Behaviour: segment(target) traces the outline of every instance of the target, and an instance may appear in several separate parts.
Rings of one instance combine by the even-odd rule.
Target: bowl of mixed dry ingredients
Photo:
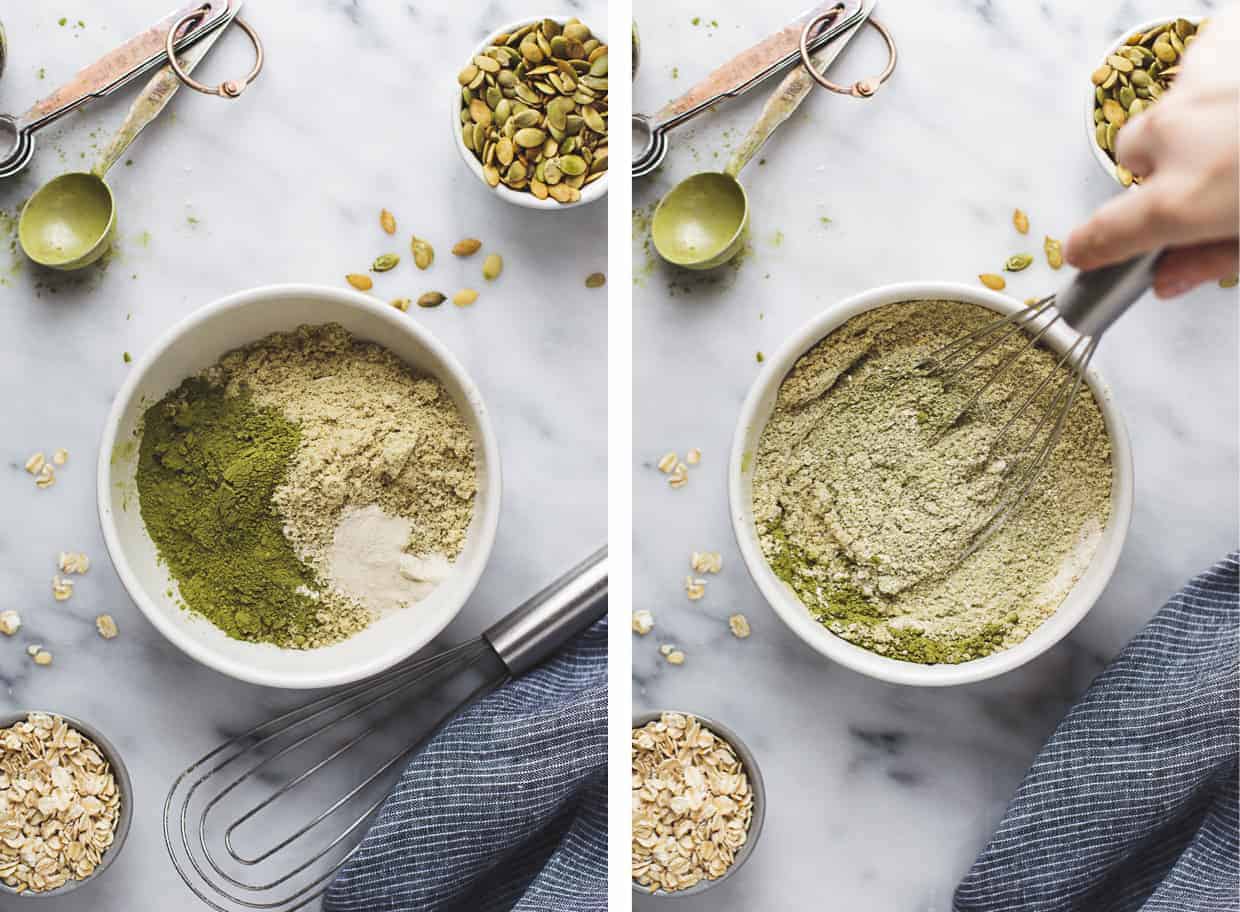
[[[126,840],[132,820],[132,787],[128,772],[114,746],[99,731],[75,719],[42,711],[0,716],[0,895],[15,894],[27,900],[62,895],[101,875],[118,856]]]
[[[500,465],[494,432],[479,392],[455,357],[407,315],[354,291],[285,284],[243,292],[204,307],[172,329],[137,362],[117,397],[105,427],[98,468],[98,507],[108,551],[127,590],[149,620],[185,653],[228,675],[263,685],[300,688],[337,685],[380,673],[423,647],[454,618],[477,583],[493,545],[499,513]]]
[[[1089,94],[1085,107],[1085,126],[1092,153],[1102,167],[1126,188],[1141,178],[1116,162],[1116,145],[1118,134],[1128,121],[1151,108],[1174,83],[1186,50],[1197,38],[1197,32],[1207,24],[1199,16],[1152,20],[1128,30],[1091,63]]]
[[[968,552],[1021,463],[992,453],[992,444],[1075,336],[1060,324],[995,382],[960,423],[951,422],[990,374],[1009,344],[984,357],[950,385],[918,367],[931,351],[1025,305],[989,290],[948,283],[910,283],[883,287],[838,303],[800,329],[763,368],[744,402],[730,455],[729,494],[733,525],[743,558],[758,587],[783,621],[813,648],[847,667],[890,682],[928,686],[960,684],[1001,674],[1036,657],[1071,631],[1097,600],[1115,568],[1129,525],[1133,484],[1130,446],[1122,418],[1102,377],[1091,369],[1050,460],[1020,509],[976,550]],[[1035,427],[1038,410],[1032,407],[1014,418],[1012,440]]]
[[[559,210],[587,204],[606,196],[608,176],[608,47],[604,37],[579,19],[551,16],[525,19],[495,28],[474,50],[458,73],[451,108],[451,128],[454,142],[467,168],[506,202],[534,209]]]
[[[734,731],[708,718],[677,710],[635,714],[631,737],[632,816],[631,874],[634,893],[659,897],[680,897],[703,892],[729,878],[750,857],[761,835],[765,812],[765,786],[754,755]]]

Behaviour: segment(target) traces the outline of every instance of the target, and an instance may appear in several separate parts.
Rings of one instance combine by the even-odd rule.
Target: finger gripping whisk
[[[939,377],[946,388],[972,375],[969,370],[992,356],[999,360],[947,427],[957,426],[980,405],[985,393],[1031,351],[1046,342],[1053,327],[1062,322],[1075,334],[1037,384],[1015,408],[991,443],[989,455],[1007,473],[992,514],[975,535],[965,556],[972,553],[1019,508],[1050,460],[1084,384],[1087,372],[1103,332],[1151,286],[1160,250],[1107,267],[1078,274],[1065,289],[1000,318],[931,352],[919,367],[927,374]],[[1014,431],[1028,415],[1019,435]]]
[[[185,883],[205,905],[219,912],[284,912],[315,907],[335,874],[357,849],[367,824],[382,805],[397,775],[439,729],[460,710],[515,676],[525,673],[606,614],[607,588],[606,549],[601,549],[472,641],[394,669],[374,679],[339,689],[222,743],[183,772],[170,789],[164,808],[164,838],[173,863]]]

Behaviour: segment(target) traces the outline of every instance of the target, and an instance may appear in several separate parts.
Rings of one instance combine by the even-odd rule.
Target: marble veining
[[[762,841],[744,869],[717,890],[677,903],[684,910],[779,910],[818,907],[899,912],[948,912],[953,888],[987,839],[1036,751],[1090,680],[1180,584],[1226,552],[1237,541],[1237,294],[1210,286],[1174,303],[1145,299],[1109,332],[1096,359],[1126,416],[1136,464],[1136,502],[1131,531],[1113,582],[1075,633],[1037,661],[999,679],[944,691],[888,686],[828,663],[785,628],[751,584],[731,535],[726,492],[726,462],[739,406],[756,371],[757,351],[774,351],[793,330],[833,301],[885,283],[920,279],[971,282],[1022,249],[1040,255],[1043,234],[1062,237],[1114,188],[1087,149],[1081,115],[1096,57],[1115,34],[1164,11],[1150,0],[1113,4],[887,3],[875,12],[899,42],[900,64],[891,82],[868,103],[816,92],[743,173],[753,212],[751,243],[740,264],[703,276],[674,272],[646,244],[645,220],[659,196],[691,171],[720,167],[759,111],[765,92],[725,104],[671,135],[671,154],[660,170],[634,188],[635,603],[655,613],[655,631],[634,641],[634,709],[693,709],[733,727],[759,756],[769,795]],[[637,0],[643,62],[633,91],[636,110],[651,111],[805,6],[795,0],[750,4],[726,0],[707,7]],[[832,69],[837,81],[853,80],[882,67],[882,42],[863,32]],[[721,550],[725,567],[699,603],[686,601],[683,585],[693,550]],[[672,491],[654,465],[665,451],[693,448],[705,454],[684,488]],[[1048,292],[1062,279],[1042,264],[1010,279],[1010,291],[1021,298]],[[736,610],[748,615],[754,634],[743,642],[731,637],[725,619]],[[686,652],[684,666],[669,666],[656,650],[670,641]],[[1010,225],[1016,205],[1030,213],[1032,232],[1023,239]],[[1176,10],[1208,12],[1212,4],[1189,1]],[[637,899],[635,909],[651,910],[664,904]]]
[[[18,608],[26,624],[17,638],[0,638],[0,711],[42,707],[82,717],[101,728],[122,750],[135,782],[135,822],[126,849],[105,877],[68,897],[40,904],[49,912],[90,907],[103,912],[197,908],[168,862],[160,830],[161,802],[175,774],[219,741],[310,697],[235,683],[193,662],[161,637],[133,606],[108,562],[96,519],[94,470],[104,416],[127,370],[122,352],[138,355],[170,326],[202,304],[250,286],[291,281],[342,286],[345,272],[363,271],[380,251],[398,251],[406,261],[376,283],[384,299],[471,286],[483,292],[476,306],[410,313],[460,358],[483,392],[496,426],[503,461],[505,498],[495,550],[475,595],[443,637],[445,645],[471,637],[603,542],[606,532],[606,292],[584,289],[584,276],[607,267],[604,205],[544,215],[502,204],[465,169],[448,133],[448,113],[457,73],[489,22],[507,23],[529,12],[508,0],[469,10],[446,4],[268,0],[247,4],[244,14],[266,40],[267,69],[248,93],[235,103],[182,92],[109,176],[121,206],[117,252],[106,267],[67,277],[35,270],[5,243],[0,260],[0,608]],[[0,110],[20,111],[88,63],[168,10],[165,0],[129,3],[7,4],[1,12],[11,51],[0,89]],[[41,134],[33,168],[0,187],[3,228],[38,184],[62,170],[87,168],[134,98],[131,91],[91,106]],[[59,550],[84,550],[95,562],[69,602],[53,602],[49,588]],[[240,35],[226,35],[195,75],[212,82],[247,71],[250,50]],[[482,282],[479,258],[459,262],[448,249],[463,236],[477,236],[505,256],[505,273],[496,284]],[[38,491],[21,467],[31,452],[59,447],[72,455],[52,490]],[[412,232],[431,238],[438,251],[432,272],[414,271],[406,246]],[[551,1],[537,8],[602,22],[605,4]],[[106,643],[94,631],[95,615],[113,613],[121,636]],[[36,641],[55,654],[51,668],[37,668],[24,653]],[[381,206],[397,213],[400,233],[390,240],[377,226]]]

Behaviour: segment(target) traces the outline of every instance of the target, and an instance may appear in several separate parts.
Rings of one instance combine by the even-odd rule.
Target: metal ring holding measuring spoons
[[[193,79],[184,69],[173,52],[172,43],[173,37],[180,28],[201,14],[195,10],[180,19],[169,32],[166,48],[170,65],[173,71],[184,85],[201,93],[227,98],[237,98],[261,73],[264,61],[264,49],[256,31],[239,17],[234,17],[232,21],[247,35],[255,49],[256,59],[254,67],[242,80],[227,80],[216,86],[210,86]]]
[[[880,86],[888,80],[896,67],[898,54],[894,39],[889,30],[871,16],[865,23],[872,26],[879,32],[887,46],[889,53],[889,60],[884,70],[876,77],[861,79],[849,86],[841,86],[830,81],[813,66],[809,44],[809,37],[820,24],[830,18],[830,14],[824,14],[807,24],[801,35],[800,42],[800,53],[802,61],[812,78],[821,86],[833,92],[859,98],[870,98],[876,93]]]

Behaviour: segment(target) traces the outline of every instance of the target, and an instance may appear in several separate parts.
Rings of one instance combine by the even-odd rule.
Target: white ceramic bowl
[[[732,445],[728,481],[732,524],[743,559],[758,588],[784,623],[805,642],[825,656],[856,671],[884,681],[915,686],[948,686],[983,680],[1014,669],[1041,654],[1067,635],[1083,618],[1101,594],[1116,566],[1130,523],[1133,494],[1133,471],[1127,430],[1108,387],[1092,367],[1086,380],[1099,404],[1112,445],[1113,472],[1111,514],[1090,565],[1056,611],[1026,639],[1015,646],[986,657],[959,664],[926,665],[887,658],[857,646],[835,635],[815,619],[788,586],[773,573],[761,552],[753,520],[750,471],[743,470],[747,454],[756,453],[760,436],[773,410],[778,388],[799,357],[853,316],[889,303],[926,299],[956,300],[977,304],[1006,315],[1022,308],[1021,302],[991,291],[962,284],[918,282],[883,286],[837,303],[800,328],[773,357],[769,357],[744,401]],[[1043,338],[1052,349],[1063,352],[1076,335],[1060,322]]]
[[[105,543],[116,570],[134,602],[160,632],[191,657],[231,677],[272,687],[311,688],[344,684],[382,672],[421,649],[457,615],[479,579],[493,546],[500,511],[501,479],[497,441],[479,391],[455,358],[429,333],[408,316],[359,292],[309,285],[273,285],[237,293],[201,308],[172,328],[136,362],[116,398],[104,427],[97,470],[98,508]],[[361,339],[380,343],[415,369],[437,377],[450,392],[475,440],[479,478],[474,517],[453,573],[428,598],[408,608],[388,614],[348,640],[324,648],[302,651],[233,640],[207,621],[186,611],[165,592],[177,590],[143,525],[135,483],[140,423],[145,410],[191,375],[215,363],[225,353],[275,332],[334,321]]]
[[[1104,63],[1108,57],[1125,44],[1128,36],[1138,32],[1144,32],[1157,26],[1183,18],[1196,24],[1201,23],[1202,16],[1166,16],[1140,23],[1126,30],[1108,44],[1102,52],[1092,59],[1084,78],[1090,89],[1086,97],[1084,114],[1087,143],[1095,159],[1103,170],[1119,183],[1115,165],[1108,153],[1099,147],[1096,140],[1096,125],[1093,119],[1093,113],[1096,101],[1096,94],[1089,75]]]
[[[487,189],[508,203],[532,209],[547,211],[566,210],[586,205],[601,199],[606,195],[610,172],[581,189],[581,199],[572,203],[560,203],[552,199],[540,200],[531,193],[515,191],[501,184],[493,188],[487,184],[481,163],[465,144],[462,135],[460,116],[461,106],[461,88],[454,71],[452,75],[453,96],[450,107],[452,140],[464,164]],[[532,16],[491,29],[487,34],[487,38],[476,46],[470,53],[467,63],[490,47],[490,38],[497,34],[511,32],[527,24],[547,18],[560,22],[571,17],[560,14],[540,16]],[[603,31],[595,29],[595,23],[583,21],[599,40],[607,44]]]

